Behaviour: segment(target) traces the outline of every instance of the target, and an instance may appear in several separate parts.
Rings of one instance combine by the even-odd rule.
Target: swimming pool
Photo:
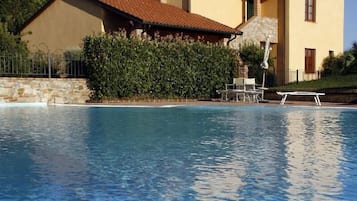
[[[190,106],[159,108],[145,108],[67,107],[49,106],[47,107],[0,107],[0,200],[122,200],[135,201],[150,200],[154,201],[237,200],[351,200],[357,197],[357,110],[309,107],[225,106]]]

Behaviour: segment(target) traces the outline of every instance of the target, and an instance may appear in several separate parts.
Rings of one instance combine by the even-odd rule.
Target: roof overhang
[[[229,38],[233,35],[241,35],[244,33],[238,30],[234,32],[228,32],[216,30],[209,29],[205,29],[193,27],[189,27],[176,25],[168,24],[163,24],[151,22],[147,22],[143,21],[142,23],[143,25],[159,27],[166,28],[176,29],[184,31],[189,31],[205,33],[213,34],[217,35],[221,35],[225,37],[225,38]]]

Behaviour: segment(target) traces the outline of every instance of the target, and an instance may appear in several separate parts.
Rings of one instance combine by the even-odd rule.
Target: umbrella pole
[[[263,70],[262,86],[262,93],[261,98],[262,96],[262,102],[264,99],[264,94],[265,82],[265,78],[266,70]]]

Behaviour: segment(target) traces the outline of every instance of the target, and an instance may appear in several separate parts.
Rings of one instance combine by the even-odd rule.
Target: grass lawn
[[[302,90],[313,91],[317,91],[325,89],[342,89],[357,88],[357,74],[350,74],[352,75],[340,76],[336,76],[323,78],[319,80],[300,82],[298,84],[294,83],[289,84],[282,86],[276,87],[270,89],[283,90]]]

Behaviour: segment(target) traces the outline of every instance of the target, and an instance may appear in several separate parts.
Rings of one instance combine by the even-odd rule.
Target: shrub
[[[322,68],[323,66],[322,76],[324,77],[338,75],[343,75],[357,73],[357,42],[355,42],[350,50],[347,51],[337,56],[332,56],[326,57],[323,61]]]
[[[97,100],[133,97],[168,98],[210,98],[216,96],[216,90],[224,88],[224,84],[231,82],[233,75],[233,70],[236,66],[236,58],[232,50],[226,47],[212,44],[204,44],[197,42],[191,42],[179,40],[145,40],[138,38],[128,38],[121,34],[116,35],[90,36],[85,37],[83,50],[89,73],[89,86],[94,92],[92,98]]]
[[[248,65],[249,69],[248,76],[256,78],[256,82],[258,83],[262,83],[263,71],[261,67],[261,64],[264,58],[264,49],[263,49],[256,45],[252,43],[245,43],[241,48],[239,52],[240,52],[240,57],[242,60],[244,64]],[[272,70],[273,66],[273,62],[271,58],[270,57],[268,61],[269,65],[269,68],[266,73],[266,81],[265,85],[268,87],[271,87],[276,85],[276,77]]]
[[[345,69],[346,63],[346,56],[342,54],[337,56],[332,56],[326,57],[323,61],[322,68],[323,66],[323,72],[322,70],[321,76],[324,77],[334,75],[338,75],[342,74],[344,67]]]
[[[65,60],[80,60],[82,56],[82,49],[76,48],[72,48],[70,49],[66,49],[63,54]]]

